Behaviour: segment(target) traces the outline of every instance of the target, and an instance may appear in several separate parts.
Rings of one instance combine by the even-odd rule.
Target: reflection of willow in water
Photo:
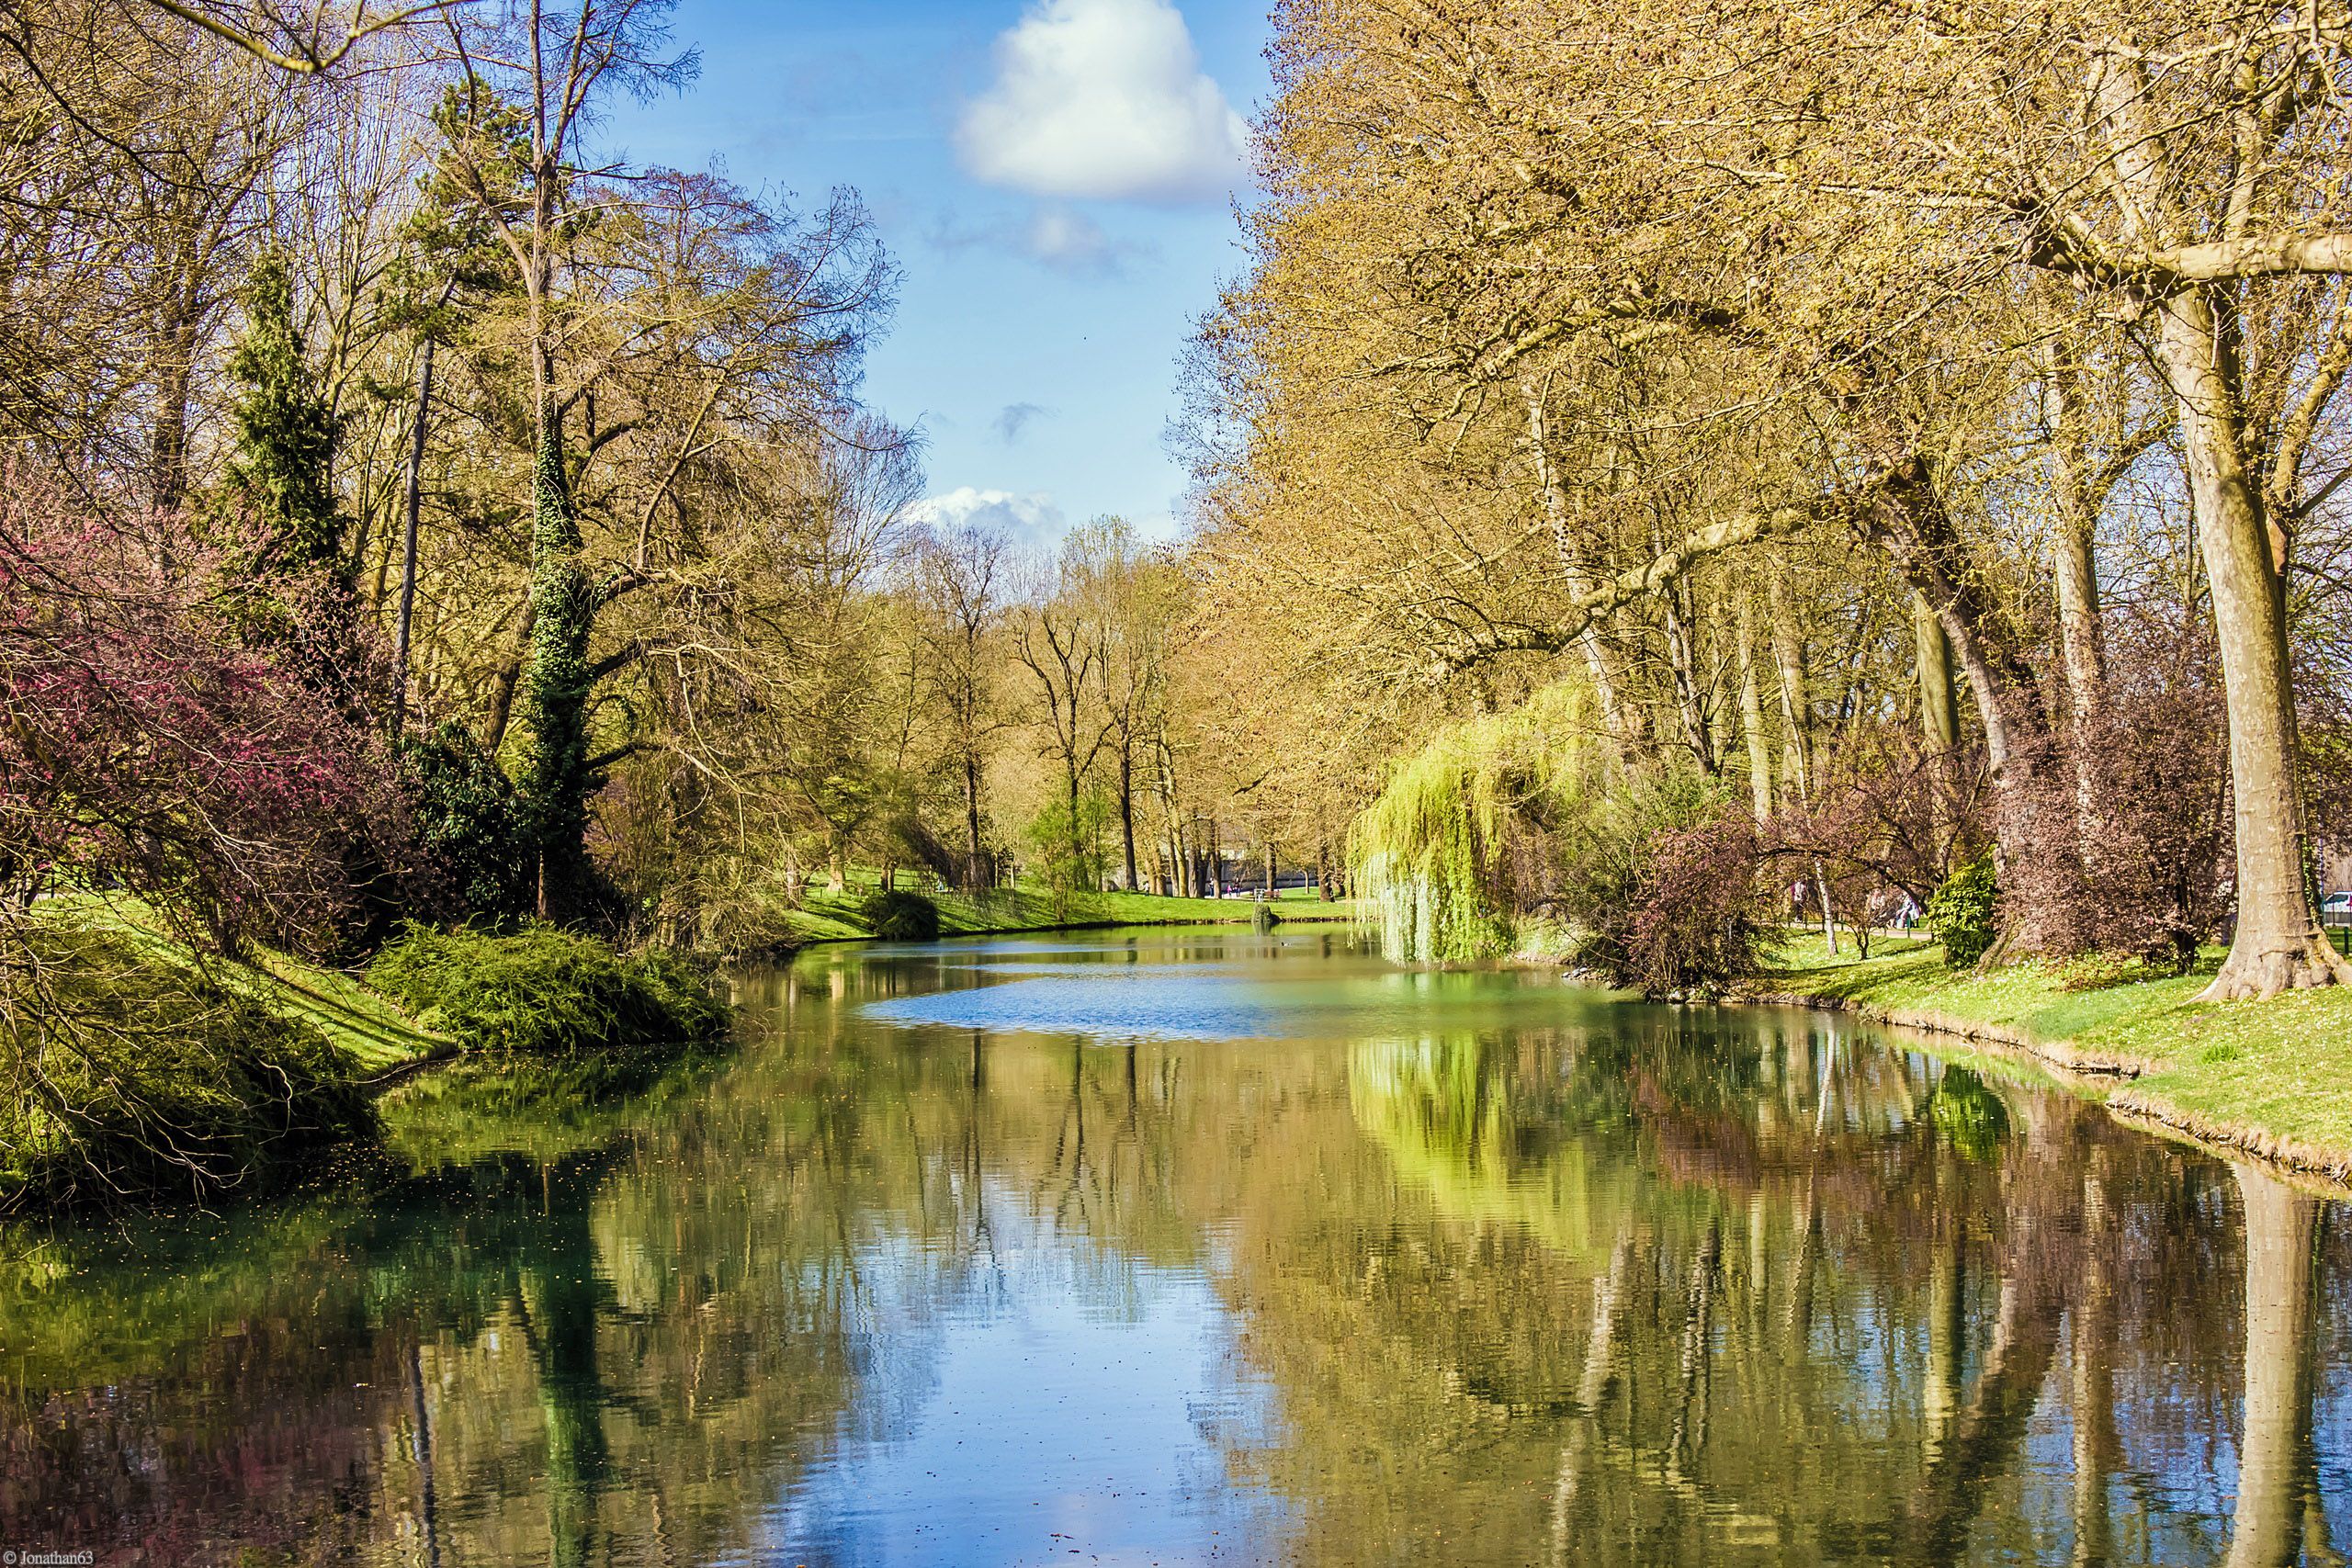
[[[1371,1540],[1392,1560],[1619,1562],[1870,1561],[2288,1562],[2316,1543],[2309,1401],[2311,1222],[2275,1222],[2247,1187],[2248,1250],[2236,1264],[2227,1223],[2236,1185],[2221,1167],[2129,1134],[2074,1100],[1847,1043],[1810,1021],[1775,1035],[1655,1014],[1649,1028],[1363,1045],[1350,1056],[1350,1106],[1385,1168],[1329,1168],[1355,1179],[1263,1219],[1314,1235],[1352,1225],[1355,1248],[1325,1247],[1320,1276],[1238,1275],[1251,1355],[1283,1390],[1285,1441],[1242,1459],[1282,1488],[1345,1500],[1309,1524],[1301,1560],[1352,1561]],[[2234,1388],[2245,1388],[2244,1472],[2233,1507],[2227,1484],[2182,1485],[2177,1400],[2203,1400],[2225,1456]],[[2242,1266],[2250,1326],[2243,1370],[2232,1359]],[[2036,1431],[2067,1435],[2060,1456],[2034,1448]],[[1243,1258],[1284,1256],[1262,1238]]]
[[[1300,1562],[2222,1562],[2240,1568],[2329,1561],[2312,1434],[2314,1272],[2352,1269],[2352,1244],[2296,1191],[2127,1132],[2067,1098],[1882,1050],[1812,1018],[1632,1010],[1381,1043],[1114,1044],[857,1025],[857,1001],[959,978],[919,958],[901,964],[813,964],[750,998],[781,1033],[715,1073],[584,1115],[540,1114],[509,1084],[470,1102],[461,1083],[416,1099],[395,1139],[423,1165],[376,1201],[338,1194],[191,1224],[130,1256],[100,1235],[51,1253],[70,1269],[37,1289],[0,1288],[0,1525],[126,1559],[209,1561],[252,1544],[269,1561],[687,1562],[760,1554],[825,1522],[790,1512],[813,1467],[910,1428],[940,1374],[944,1320],[1053,1293],[1108,1320],[1145,1320],[1167,1270],[1204,1270],[1240,1326],[1234,1378],[1263,1389],[1272,1424],[1204,1389],[1194,1427],[1225,1486],[1258,1483],[1283,1500],[1236,1549]],[[847,1562],[888,1553],[846,1534],[785,1561]]]

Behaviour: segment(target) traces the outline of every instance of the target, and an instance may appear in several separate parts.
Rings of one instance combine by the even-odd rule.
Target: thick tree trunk
[[[2304,1509],[2317,1478],[2312,1441],[2313,1290],[2312,1269],[2318,1222],[2318,1201],[2251,1167],[2235,1165],[2245,1223],[2245,1302],[2244,1423],[2239,1448],[2237,1498],[2226,1568],[2285,1568],[2301,1561]]]
[[[1951,641],[1925,596],[1913,592],[1915,640],[1921,709],[1922,740],[1930,756],[1944,757],[1957,747],[1959,729],[1956,668]]]
[[[2080,729],[2098,713],[2105,682],[2105,660],[2091,519],[2076,515],[2071,506],[2064,510],[2055,552],[2055,575],[2062,647],[2065,671],[2070,717]]]
[[[980,811],[980,766],[977,750],[967,747],[962,766],[967,837],[965,884],[967,889],[976,891],[983,886],[981,816]]]
[[[2098,724],[2104,705],[2105,666],[2095,554],[2095,531],[2098,505],[2084,475],[2087,460],[2081,440],[2078,378],[2075,367],[2062,363],[2052,367],[2049,402],[2052,430],[2052,481],[2057,499],[2058,523],[2053,565],[2078,830],[2087,858],[2107,841],[2098,763]]]
[[[195,305],[175,299],[173,313],[159,334],[164,345],[157,367],[150,459],[150,488],[157,512],[175,512],[185,503],[188,490],[188,426],[198,324]]]
[[[1884,477],[1871,513],[1870,530],[1934,614],[1975,700],[1992,768],[1996,863],[2005,886],[2004,925],[1996,955],[2068,950],[2084,941],[2080,853],[2055,740],[2041,692],[1941,504],[1924,460],[1911,456]]]
[[[2294,750],[2294,715],[2280,586],[2257,490],[2245,466],[2244,429],[2235,394],[2236,375],[2210,297],[2193,290],[2166,300],[2162,308],[2161,354],[2175,393],[2224,681],[2234,804],[2237,923],[2229,956],[2199,999],[2221,1000],[2269,996],[2287,989],[2352,982],[2352,970],[2322,933],[2307,890]]]
[[[1064,759],[1066,766],[1066,850],[1069,857],[1067,871],[1074,887],[1084,863],[1085,856],[1080,820],[1080,789],[1075,750],[1066,750]]]
[[[545,919],[568,919],[577,914],[585,887],[584,841],[587,820],[587,650],[593,611],[592,594],[580,558],[581,541],[563,472],[560,424],[549,415],[535,465],[532,604],[535,614],[524,684],[526,748],[518,794],[539,862],[538,913]]]
[[[1959,741],[1957,673],[1951,641],[1926,597],[1914,591],[1913,615],[1923,747],[1928,760],[1928,776],[1932,797],[1933,855],[1940,865],[1948,855],[1952,828],[1951,760]]]
[[[2051,446],[2052,485],[2057,503],[2058,525],[2054,554],[2055,583],[2070,719],[2078,731],[2098,714],[2105,683],[2104,651],[2096,570],[2095,535],[2098,504],[2085,473],[2089,460],[2084,446],[2079,367],[2066,359],[2053,357],[2048,371],[2047,420],[2054,434]]]
[[[1130,892],[1139,889],[1134,818],[1132,750],[1131,742],[1123,735],[1119,752],[1119,791],[1125,886]]]

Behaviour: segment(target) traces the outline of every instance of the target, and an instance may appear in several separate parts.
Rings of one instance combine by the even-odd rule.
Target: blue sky
[[[1243,262],[1230,205],[1247,182],[1237,116],[1251,115],[1265,91],[1265,0],[684,0],[677,12],[677,37],[703,50],[703,76],[684,96],[618,107],[607,130],[636,162],[721,170],[748,187],[815,195],[839,184],[861,189],[905,276],[895,327],[869,359],[867,398],[890,417],[925,431],[932,513],[977,516],[1035,536],[1110,512],[1164,534],[1184,481],[1161,440],[1175,406],[1176,363],[1191,324]]]

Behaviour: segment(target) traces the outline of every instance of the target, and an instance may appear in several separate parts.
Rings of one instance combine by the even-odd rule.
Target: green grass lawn
[[[2187,976],[2100,975],[2064,964],[2018,964],[1983,974],[1949,969],[1937,944],[1916,940],[1875,942],[1871,960],[1857,960],[1849,944],[1834,959],[1816,935],[1792,943],[1778,969],[1759,980],[1762,989],[1849,1000],[1887,1012],[1918,1014],[2011,1031],[2077,1062],[2137,1073],[2129,1082],[2076,1081],[2122,1109],[2254,1145],[2278,1141],[2352,1161],[2352,987],[2297,992],[2261,1001],[2200,1003],[2192,999],[2220,966],[2222,950],[2207,949]]]
[[[1129,892],[1078,892],[1058,900],[1047,890],[1025,883],[978,896],[925,890],[919,877],[902,873],[898,881],[901,889],[922,892],[940,908],[942,935],[1001,934],[1080,926],[1247,922],[1251,919],[1250,900],[1183,898]],[[862,906],[879,888],[879,873],[865,868],[852,873],[847,888],[837,894],[813,887],[786,917],[796,935],[806,941],[859,940],[871,936]],[[1283,920],[1345,920],[1352,916],[1354,905],[1345,902],[1323,903],[1312,889],[1283,890],[1275,902]]]

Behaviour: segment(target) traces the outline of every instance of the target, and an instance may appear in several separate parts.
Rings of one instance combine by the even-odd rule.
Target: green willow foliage
[[[1449,725],[1395,771],[1382,793],[1351,829],[1349,853],[1355,886],[1371,906],[1385,951],[1399,959],[1450,960],[1487,955],[1508,949],[1514,935],[1510,902],[1505,895],[1512,847],[1526,829],[1577,808],[1596,758],[1587,739],[1591,728],[1588,696],[1580,688],[1564,682],[1542,689],[1512,710]]]

